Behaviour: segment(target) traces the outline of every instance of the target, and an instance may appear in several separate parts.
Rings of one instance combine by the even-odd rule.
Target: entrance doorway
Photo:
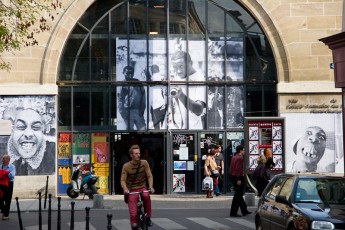
[[[145,159],[149,162],[152,172],[154,181],[153,185],[156,194],[161,194],[166,193],[166,188],[165,184],[166,172],[165,168],[166,164],[165,155],[165,135],[161,133],[155,134],[126,133],[125,133],[111,133],[111,150],[113,155],[112,180],[112,189],[115,194],[122,194],[123,192],[120,183],[121,173],[123,165],[131,159],[129,155],[129,150],[131,146],[135,144],[139,145],[141,153],[141,159]]]

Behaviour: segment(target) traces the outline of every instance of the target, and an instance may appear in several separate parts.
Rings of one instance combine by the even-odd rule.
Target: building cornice
[[[335,88],[335,84],[334,82],[314,81],[312,82],[279,82],[277,85],[277,93],[280,94],[287,94],[306,93],[341,93],[341,89],[339,88]]]

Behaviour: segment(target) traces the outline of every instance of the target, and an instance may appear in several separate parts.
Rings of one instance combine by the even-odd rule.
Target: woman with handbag
[[[218,184],[219,171],[217,169],[217,164],[215,160],[215,155],[217,150],[217,146],[212,144],[211,147],[210,152],[205,161],[205,165],[204,166],[205,172],[204,172],[206,176],[211,176],[213,180],[213,188],[208,190],[207,193],[207,198],[213,198],[213,193],[214,189]]]

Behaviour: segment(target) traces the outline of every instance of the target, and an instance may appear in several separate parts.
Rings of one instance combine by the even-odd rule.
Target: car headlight
[[[334,227],[333,223],[325,221],[313,221],[311,225],[311,229],[315,230],[324,229],[334,229]]]

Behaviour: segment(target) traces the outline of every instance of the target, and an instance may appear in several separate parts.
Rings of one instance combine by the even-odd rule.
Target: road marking
[[[225,218],[228,220],[232,222],[234,222],[241,225],[245,226],[251,229],[255,229],[255,225],[254,223],[244,219],[238,217],[234,217],[232,218]]]
[[[211,220],[207,218],[191,217],[193,218],[186,218],[196,223],[206,227],[208,228],[215,229],[230,229],[229,227],[219,223]]]
[[[172,230],[172,229],[176,230],[183,229],[187,229],[187,228],[167,218],[151,218],[152,222],[153,222],[154,226],[157,225],[162,228],[166,230]]]
[[[74,222],[74,229],[85,229],[86,227],[86,222]],[[89,230],[96,230],[95,226],[94,228],[93,225],[89,223]],[[67,226],[70,226],[70,222],[66,223],[69,225]]]
[[[113,220],[111,221],[112,227],[113,225],[116,229],[121,230],[131,230],[130,221],[127,219],[119,219],[115,220]]]
[[[25,227],[26,230],[39,230],[39,225],[37,225],[33,226]],[[48,229],[48,225],[42,225],[42,230],[47,230]]]

